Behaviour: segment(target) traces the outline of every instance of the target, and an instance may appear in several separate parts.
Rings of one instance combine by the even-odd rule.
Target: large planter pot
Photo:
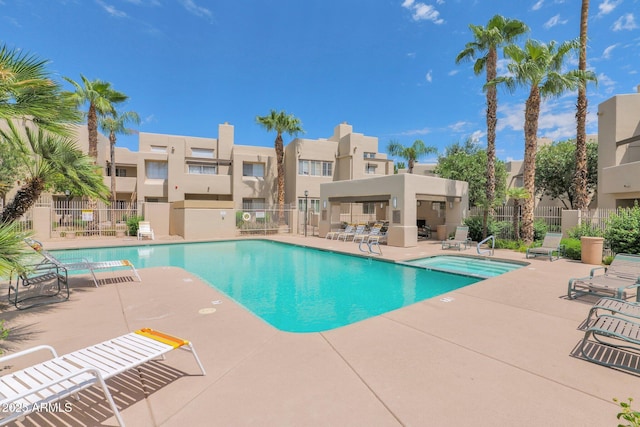
[[[581,239],[581,260],[583,263],[590,264],[599,265],[602,263],[603,255],[603,248],[604,238],[600,237],[587,237],[583,236]]]
[[[448,239],[447,238],[447,226],[445,225],[437,225],[436,230],[437,240],[441,240],[440,241]]]

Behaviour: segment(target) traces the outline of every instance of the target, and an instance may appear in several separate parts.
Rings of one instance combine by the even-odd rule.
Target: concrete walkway
[[[594,300],[569,300],[565,297],[568,278],[587,275],[593,266],[567,260],[553,261],[533,259],[527,267],[370,319],[323,333],[296,334],[278,331],[188,272],[174,267],[141,269],[142,283],[114,280],[109,273],[99,273],[104,283],[97,289],[86,276],[72,278],[70,301],[18,312],[6,303],[6,285],[1,287],[3,302],[1,317],[12,332],[7,340],[0,343],[8,353],[46,342],[63,354],[143,327],[150,327],[192,340],[208,373],[201,377],[191,355],[174,350],[164,361],[150,363],[108,382],[128,426],[508,426],[617,426],[618,407],[611,398],[640,397],[640,377],[594,364],[572,356],[584,333],[578,330]],[[40,413],[29,416],[21,425],[116,425],[99,390],[87,390],[69,412]],[[385,258],[399,260],[458,251],[442,251],[438,242],[424,241],[414,248],[383,247]],[[288,236],[276,238],[281,241],[359,254],[356,244],[309,237]],[[134,240],[46,242],[46,248],[140,243]],[[524,261],[524,254],[498,250],[494,257]]]

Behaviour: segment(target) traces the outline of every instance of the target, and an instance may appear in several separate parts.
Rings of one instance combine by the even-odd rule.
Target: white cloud
[[[407,53],[407,57],[411,58],[415,58],[416,57],[416,53],[414,52],[409,52],[411,53]]]
[[[180,0],[180,2],[187,11],[197,16],[205,17],[210,18],[212,17],[212,12],[208,9],[204,7],[199,6],[192,0]]]
[[[459,121],[447,127],[454,132],[461,132],[471,124],[470,122],[463,121]]]
[[[480,130],[476,130],[470,135],[470,139],[474,144],[478,144],[480,143],[480,139],[484,137],[486,133]]]
[[[459,73],[459,70],[457,69],[455,69],[448,72],[449,77],[450,76],[453,76]]]
[[[410,130],[406,131],[400,133],[401,136],[406,136],[425,135],[431,133],[431,129],[427,128],[423,128],[423,129]]]
[[[531,9],[535,11],[536,10],[538,10],[543,6],[544,0],[540,0],[534,4]]]
[[[627,13],[616,20],[612,28],[614,32],[615,31],[628,30],[632,30],[638,28],[637,24],[636,26],[634,15],[631,13]]]
[[[602,56],[602,58],[607,59],[609,59],[611,56],[611,52],[619,45],[617,44],[613,44],[604,49]]]
[[[560,15],[558,14],[549,19],[548,21],[543,24],[544,29],[549,29],[557,25],[561,25],[565,24],[569,21],[567,20],[562,20],[560,19]]]
[[[425,76],[426,81],[430,83],[432,82],[432,70],[429,70]]]
[[[599,17],[606,15],[612,12],[622,1],[623,0],[604,0],[598,7],[599,11],[597,15]]]
[[[614,92],[615,88],[616,82],[609,77],[603,73],[601,73],[597,75],[598,82],[598,86],[602,88],[603,86],[604,88],[604,92],[607,94],[611,94]]]
[[[420,2],[417,3],[413,0],[406,0],[402,3],[402,7],[403,7],[412,11],[412,16],[413,20],[418,21],[426,20],[431,21],[436,24],[440,24],[445,23],[443,19],[439,17],[440,13],[436,10],[434,6],[430,5]],[[443,1],[437,1],[437,4],[443,4]]]
[[[117,9],[113,6],[108,4],[100,0],[96,0],[96,3],[100,5],[106,12],[112,16],[119,18],[126,18],[128,15],[124,12]]]

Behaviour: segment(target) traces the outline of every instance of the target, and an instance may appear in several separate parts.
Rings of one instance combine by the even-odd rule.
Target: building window
[[[263,163],[243,163],[243,176],[248,177],[264,177],[264,170],[265,168]]]
[[[308,198],[308,212],[314,212],[318,213],[320,210],[320,199],[316,199]],[[299,211],[304,212],[305,208],[305,198],[301,196],[298,200],[298,207]]]
[[[192,157],[203,158],[208,158],[213,159],[214,157],[214,150],[212,149],[192,148],[191,151]]]
[[[263,198],[259,198],[251,199],[245,198],[242,202],[242,209],[245,210],[260,210],[265,209],[265,199]]]
[[[371,158],[369,159],[371,159],[375,158],[376,154],[377,153],[371,152],[364,152],[363,155],[365,159]]]
[[[157,146],[151,145],[150,147],[150,151],[153,153],[167,153],[167,147],[165,146]]]
[[[524,187],[523,175],[519,175],[514,178],[514,187]]]
[[[363,205],[363,214],[375,214],[375,203],[373,202],[364,202]]]
[[[116,166],[115,173],[116,177],[125,177],[127,176],[126,169],[124,168],[117,168]],[[111,168],[108,166],[106,170],[106,174],[107,176],[111,176]]]
[[[199,174],[216,175],[217,173],[217,166],[215,165],[205,165],[193,164],[189,164],[188,167],[188,173],[191,174]]]
[[[146,166],[146,179],[168,179],[168,162],[152,161],[146,161],[145,168]]]
[[[299,175],[317,176],[332,177],[333,162],[320,161],[299,160]]]
[[[365,166],[365,174],[375,174],[376,172],[377,165],[375,164],[367,163]]]

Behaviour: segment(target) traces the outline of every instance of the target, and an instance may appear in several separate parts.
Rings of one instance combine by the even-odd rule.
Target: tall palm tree
[[[99,123],[100,128],[104,133],[108,133],[110,144],[110,164],[111,186],[111,199],[112,205],[116,200],[116,178],[115,155],[116,135],[129,135],[135,133],[136,131],[125,126],[129,123],[140,124],[140,116],[134,111],[125,112],[120,114],[115,111],[113,115],[100,118]]]
[[[46,69],[46,61],[16,49],[12,50],[5,45],[0,45],[0,118],[5,121],[19,118],[33,123],[47,130],[62,134],[70,134],[66,124],[79,122],[80,114],[72,103],[60,96],[62,87],[50,77]]]
[[[104,184],[100,173],[97,169],[91,158],[80,151],[72,139],[53,134],[40,128],[34,129],[28,127],[20,128],[15,125],[13,121],[8,121],[8,129],[0,129],[0,136],[12,149],[19,153],[28,171],[28,176],[11,201],[5,207],[0,218],[0,223],[13,222],[19,218],[32,206],[43,191],[57,180],[66,182],[79,193],[98,198],[105,199],[109,189]]]
[[[520,240],[519,213],[520,204],[521,200],[525,200],[530,198],[530,194],[525,188],[521,187],[515,187],[508,189],[506,193],[507,197],[513,200],[513,213],[512,220],[514,236],[514,240]]]
[[[456,58],[456,64],[465,61],[474,60],[474,71],[476,75],[486,70],[486,82],[490,82],[497,78],[497,71],[498,49],[514,41],[529,30],[525,24],[518,20],[505,18],[500,15],[495,15],[490,19],[485,27],[471,24],[469,27],[473,35],[474,40],[466,44],[464,50],[460,52]],[[495,190],[496,186],[495,173],[496,147],[495,149],[497,117],[497,91],[494,85],[485,86],[487,108],[486,112],[487,134],[487,170],[486,203],[483,221],[483,239],[487,234],[488,217],[493,216],[493,205],[495,198]]]
[[[65,76],[65,80],[72,84],[75,90],[74,92],[65,92],[65,94],[75,105],[79,107],[88,103],[87,120],[87,124],[89,141],[88,154],[95,160],[97,157],[97,150],[98,138],[97,134],[98,126],[98,117],[102,117],[114,114],[115,110],[114,104],[123,102],[128,99],[127,95],[112,88],[111,83],[97,79],[91,81],[81,74],[81,84]]]
[[[256,116],[256,122],[269,132],[276,131],[276,138],[274,143],[276,152],[277,170],[277,200],[279,212],[279,219],[280,225],[284,223],[285,178],[284,157],[284,145],[282,137],[283,133],[293,136],[304,132],[301,120],[297,118],[292,114],[288,114],[284,111],[278,112],[272,109],[268,115],[262,116]]]
[[[575,151],[576,165],[574,178],[575,194],[575,208],[581,210],[587,208],[588,196],[587,184],[588,178],[587,155],[586,126],[586,120],[588,103],[586,93],[586,82],[578,87],[576,119],[577,126],[576,139],[576,153]],[[582,0],[580,27],[580,45],[578,69],[586,72],[587,23],[588,19],[589,0]]]
[[[399,142],[391,140],[388,145],[387,150],[388,154],[392,156],[404,158],[408,163],[408,172],[412,175],[414,166],[418,159],[428,154],[437,154],[437,148],[432,146],[426,146],[422,140],[415,140],[411,147],[406,147]]]
[[[509,76],[499,77],[488,84],[497,84],[504,83],[510,91],[514,91],[518,86],[526,87],[530,90],[525,105],[525,117],[524,128],[525,142],[524,165],[524,187],[529,194],[535,194],[535,159],[537,148],[537,134],[541,100],[562,95],[565,91],[577,89],[582,82],[596,79],[591,71],[574,70],[563,72],[562,67],[568,55],[579,47],[579,40],[575,40],[564,42],[558,45],[553,41],[548,44],[529,39],[525,43],[524,47],[509,45],[504,48],[504,53],[510,60],[508,66]],[[534,234],[533,221],[534,199],[531,197],[524,202],[522,219],[523,239],[526,243],[532,243]]]

